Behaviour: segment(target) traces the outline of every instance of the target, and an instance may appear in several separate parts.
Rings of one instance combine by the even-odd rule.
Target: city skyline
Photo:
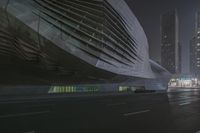
[[[145,32],[146,32],[150,47],[150,56],[153,60],[161,62],[161,48],[160,27],[160,20],[161,14],[166,12],[172,10],[176,9],[179,17],[180,23],[180,37],[179,35],[180,44],[182,48],[182,72],[186,74],[190,73],[189,72],[189,51],[190,41],[193,35],[194,35],[195,17],[195,12],[197,12],[200,8],[200,1],[194,0],[171,0],[167,1],[161,0],[154,0],[150,1],[142,0],[127,0],[127,2],[134,12],[137,17],[141,23],[143,27]]]

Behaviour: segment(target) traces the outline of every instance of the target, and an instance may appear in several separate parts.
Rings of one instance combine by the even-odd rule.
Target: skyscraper
[[[167,70],[173,74],[179,73],[180,71],[180,53],[179,36],[179,26],[177,12],[178,11],[174,10],[165,13],[161,15],[161,65],[167,69]]]
[[[195,30],[194,35],[190,42],[190,70],[191,74],[192,74],[199,77],[200,75],[200,11],[198,11],[195,16]]]

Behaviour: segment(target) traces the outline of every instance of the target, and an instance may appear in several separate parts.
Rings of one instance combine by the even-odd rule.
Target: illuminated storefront
[[[183,76],[179,75],[178,77],[177,75],[172,78],[171,79],[169,83],[168,82],[168,87],[174,87],[189,88],[187,87],[191,88],[195,88],[199,87],[200,83],[200,80],[198,78],[187,75],[188,76]]]

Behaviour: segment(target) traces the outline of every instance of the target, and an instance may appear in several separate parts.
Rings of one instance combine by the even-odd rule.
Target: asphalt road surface
[[[198,133],[200,130],[200,91],[196,90],[196,91],[162,93],[142,94],[133,94],[117,96],[105,96],[79,97],[57,96],[59,95],[51,96],[23,97],[0,97],[0,133]]]

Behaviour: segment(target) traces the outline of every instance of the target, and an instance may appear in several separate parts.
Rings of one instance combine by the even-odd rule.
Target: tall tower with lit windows
[[[179,24],[177,12],[176,10],[172,10],[161,15],[161,65],[167,69],[167,70],[173,74],[177,74],[180,73],[180,53],[179,36]]]
[[[195,76],[200,77],[200,11],[198,11],[195,16],[195,32],[193,37],[190,42],[190,73]]]

